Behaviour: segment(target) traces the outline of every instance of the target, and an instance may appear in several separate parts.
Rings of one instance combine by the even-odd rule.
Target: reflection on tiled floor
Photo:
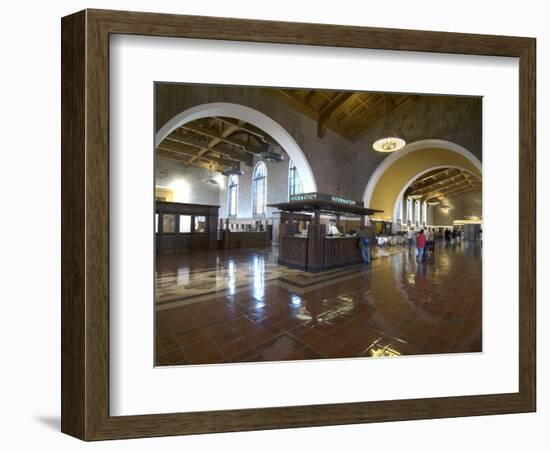
[[[461,243],[450,247],[438,246],[433,260],[418,264],[406,248],[374,259],[371,266],[361,264],[317,274],[307,273],[277,265],[276,256],[270,249],[213,251],[195,251],[186,255],[158,256],[157,264],[156,365],[170,365],[354,357],[372,357],[481,351],[481,315],[482,311],[481,264],[481,248],[477,244]]]

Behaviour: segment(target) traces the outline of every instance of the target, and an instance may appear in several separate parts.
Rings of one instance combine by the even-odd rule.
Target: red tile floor
[[[433,260],[417,264],[413,254],[405,248],[388,255],[381,251],[371,265],[358,265],[316,274],[312,274],[276,265],[276,252],[269,249],[210,251],[194,251],[185,255],[157,256],[156,365],[171,365],[293,360],[352,357],[372,357],[448,353],[480,352],[482,348],[481,332],[482,314],[482,252],[479,244],[464,242],[447,247],[438,244]]]

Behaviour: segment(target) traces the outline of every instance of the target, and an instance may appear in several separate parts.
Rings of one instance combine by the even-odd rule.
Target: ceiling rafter
[[[445,188],[458,182],[466,182],[466,181],[462,173],[457,174],[441,179],[439,179],[421,188],[412,190],[410,194],[428,195],[425,193],[430,193],[435,191],[439,191]]]
[[[211,153],[207,154],[201,154],[201,150],[196,147],[180,144],[166,139],[156,148],[164,151],[168,151],[173,153],[177,153],[189,157],[189,161],[193,162],[194,160],[199,159],[206,161],[210,161],[221,165],[228,166],[231,164],[229,159],[220,157],[219,155]]]
[[[158,157],[171,160],[176,161],[187,164],[189,162],[189,158],[185,157],[183,154],[162,149],[163,148],[157,148],[156,155]],[[212,161],[206,161],[201,159],[193,161],[192,165],[198,167],[213,171],[223,171],[227,167],[226,165],[218,164]]]
[[[229,126],[228,128],[222,131],[219,137],[215,137],[211,138],[207,144],[207,148],[202,148],[197,156],[191,159],[188,165],[195,161],[198,157],[204,154],[213,149],[219,144],[235,130],[235,126]]]
[[[430,185],[434,185],[448,177],[452,171],[456,171],[459,169],[449,168],[442,168],[431,172],[426,176],[417,180],[411,185],[410,189],[413,191],[424,188]]]
[[[325,128],[326,122],[330,119],[331,115],[344,105],[351,99],[356,95],[352,92],[338,92],[333,99],[328,102],[319,112],[319,115],[317,121],[317,133],[320,138],[324,137],[325,132]]]
[[[319,117],[319,111],[310,104],[305,102],[291,93],[295,90],[275,89],[268,91],[273,95],[277,97],[296,110],[312,119],[312,120],[317,121]],[[346,128],[340,126],[336,123],[330,121],[326,126],[338,134],[351,142],[353,138],[353,134],[349,132]],[[316,97],[321,97],[322,91],[316,91]]]
[[[278,145],[276,141],[270,136],[262,130],[255,126],[249,123],[246,123],[240,120],[231,118],[221,117],[216,117],[216,120],[229,124],[236,126],[240,130],[248,135],[252,135],[257,137],[263,141],[272,144]]]
[[[179,127],[185,130],[204,136],[211,139],[218,140],[215,145],[216,145],[220,142],[224,142],[233,146],[238,147],[244,151],[255,154],[260,153],[263,148],[256,146],[249,146],[246,142],[230,137],[238,128],[236,125],[231,124],[231,127],[227,128],[221,133],[213,128],[208,128],[191,122]],[[176,131],[176,136],[179,134],[177,129]]]
[[[421,195],[424,201],[435,198],[443,198],[448,196],[457,192],[461,193],[473,190],[481,190],[482,185],[481,180],[471,173],[461,169],[451,167],[438,169],[429,172],[424,176],[413,182],[407,191],[407,195]]]
[[[440,196],[444,195],[451,190],[457,188],[455,187],[459,187],[470,186],[463,180],[459,180],[455,182],[450,184],[444,185],[443,187],[429,191],[429,192],[422,194],[424,198],[430,198],[436,196]]]

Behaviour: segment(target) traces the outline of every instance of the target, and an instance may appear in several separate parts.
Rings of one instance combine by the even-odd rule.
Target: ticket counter
[[[280,224],[279,230],[278,253],[278,263],[287,266],[313,272],[317,272],[348,265],[356,264],[362,261],[358,239],[354,234],[328,235],[326,224],[320,223],[321,215],[334,217],[337,223],[342,216],[352,216],[359,217],[363,223],[365,217],[380,211],[362,207],[363,203],[325,194],[315,193],[295,195],[289,202],[269,205],[278,208],[287,218],[286,222]],[[308,214],[311,218],[306,231],[300,230],[297,221],[293,220],[293,214]]]

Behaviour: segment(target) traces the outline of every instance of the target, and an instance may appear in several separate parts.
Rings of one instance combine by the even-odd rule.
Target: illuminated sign
[[[316,193],[305,193],[301,194],[297,194],[290,196],[290,201],[296,201],[313,200],[317,200],[318,198],[318,194]]]
[[[355,206],[357,204],[355,201],[339,197],[333,196],[331,196],[331,201],[343,204]]]
[[[333,195],[318,193],[314,192],[312,193],[307,193],[297,194],[290,196],[289,201],[294,202],[306,201],[311,200],[323,200],[341,204],[345,205],[356,206],[363,206],[363,202],[360,202]]]

